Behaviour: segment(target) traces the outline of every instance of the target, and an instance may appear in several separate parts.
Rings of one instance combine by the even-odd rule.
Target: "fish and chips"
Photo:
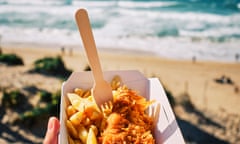
[[[130,89],[126,86],[122,85],[121,79],[119,76],[115,76],[111,82],[113,97],[113,101],[107,102],[99,109],[94,100],[90,90],[84,90],[80,88],[75,88],[73,92],[67,94],[69,104],[66,109],[67,118],[66,123],[68,134],[68,142],[71,144],[131,144],[129,143],[138,144],[154,144],[155,140],[152,133],[154,119],[146,113],[146,109],[154,102],[152,101],[147,101],[144,97],[139,95],[136,91]]]

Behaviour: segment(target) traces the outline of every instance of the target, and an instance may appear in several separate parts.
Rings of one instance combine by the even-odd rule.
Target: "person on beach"
[[[0,34],[0,56],[2,53],[1,40],[2,36]]]
[[[60,123],[58,119],[55,117],[50,117],[48,123],[47,129],[43,143],[44,144],[58,144],[58,136],[60,127]]]
[[[65,53],[65,47],[63,45],[61,48],[61,54],[64,55]]]
[[[235,59],[237,63],[240,56],[237,52],[235,55]]]

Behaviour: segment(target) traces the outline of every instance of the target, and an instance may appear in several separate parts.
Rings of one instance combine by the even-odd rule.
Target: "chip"
[[[90,90],[84,90],[81,88],[75,88],[73,92],[67,94],[70,103],[67,107],[66,111],[68,118],[66,121],[66,123],[68,134],[68,139],[69,143],[97,144],[106,144],[117,143],[121,144],[134,143],[140,143],[154,144],[155,141],[151,132],[153,128],[153,118],[147,115],[145,111],[154,101],[147,101],[144,97],[140,96],[136,91],[126,88],[128,87],[123,85],[120,76],[115,76],[112,80],[111,84],[113,92],[113,101],[107,102],[101,106],[101,111],[98,107],[94,101]]]

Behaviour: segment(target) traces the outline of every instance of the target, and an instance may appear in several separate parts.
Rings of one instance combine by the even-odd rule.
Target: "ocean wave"
[[[90,8],[92,8],[96,7],[94,8],[98,7],[96,8],[102,7],[100,8],[111,7],[115,7],[117,2],[118,1],[110,1],[112,0],[108,1],[90,1],[78,0],[74,0],[72,4],[78,6]]]
[[[26,5],[24,6],[29,5],[39,5],[37,6],[44,5],[55,5],[62,4],[62,3],[61,1],[53,0],[47,0],[49,1],[43,0],[1,0],[0,3],[1,4],[16,5]]]
[[[36,0],[32,1],[26,0],[0,0],[0,34],[2,37],[2,42],[15,42],[38,43],[62,45],[76,45],[80,46],[79,42],[81,42],[78,30],[76,26],[74,15],[76,10],[81,7],[88,9],[90,19],[97,45],[100,47],[122,48],[134,50],[149,51],[163,56],[180,57],[190,57],[194,55],[201,57],[216,57],[218,60],[223,55],[216,53],[220,50],[228,54],[221,59],[227,59],[235,53],[240,53],[239,45],[240,39],[240,25],[239,2],[238,5],[238,13],[233,9],[226,7],[237,3],[227,3],[223,1],[214,0],[208,3],[202,0],[185,0],[143,1],[145,0],[137,1],[131,0],[121,1],[107,0],[101,1],[93,0],[89,1],[85,0],[48,0]]]
[[[146,3],[145,1],[139,1],[141,2],[137,1],[120,1],[116,4],[120,7],[131,8],[148,8],[161,7],[165,7],[175,5],[178,3],[176,2],[166,2],[160,1],[162,2],[158,1],[150,1]]]
[[[60,15],[64,17],[67,15],[70,16],[68,15],[72,16],[76,10],[78,8],[76,7],[57,6],[42,6],[36,5],[32,6],[24,5],[18,6],[20,5],[7,5],[3,6],[0,6],[0,13],[11,13],[9,12],[18,13],[22,13],[29,14],[40,13],[44,13],[52,15]],[[23,19],[25,18],[24,16]]]
[[[184,12],[197,11],[203,13],[209,13],[223,15],[230,15],[233,13],[239,13],[239,9],[238,7],[239,1],[237,0],[220,0],[222,1],[216,0],[195,0],[174,0],[174,2],[178,2],[174,5],[171,5],[165,8],[165,10],[168,10],[178,12]],[[168,0],[171,1],[173,0]]]
[[[180,30],[179,33],[181,36],[193,37],[204,38],[208,38],[212,40],[222,41],[234,38],[236,39],[240,38],[240,29],[237,27],[224,27],[226,28],[220,27],[222,28],[215,28],[207,30],[201,31],[194,31]]]
[[[214,42],[209,39],[205,39],[203,38],[196,41],[190,38],[186,37],[160,37],[162,38],[154,37],[138,37],[134,36],[122,37],[115,37],[116,34],[111,31],[112,29],[107,29],[110,35],[103,35],[104,32],[107,33],[104,29],[100,29],[94,30],[94,33],[97,47],[101,49],[102,48],[107,48],[133,50],[151,53],[161,56],[170,58],[185,59],[190,59],[194,56],[201,60],[207,60],[230,61],[235,61],[234,57],[236,53],[240,53],[239,44],[240,40],[237,39],[219,43],[220,42]],[[34,28],[12,28],[0,26],[0,35],[2,35],[2,40],[1,44],[8,43],[27,43],[44,45],[53,45],[60,48],[61,46],[72,47],[76,47],[81,48],[82,45],[78,31],[71,31],[64,29],[50,29],[46,28],[41,30]]]
[[[0,35],[2,38],[2,42],[5,43],[28,43],[43,44],[47,44],[59,46],[66,45],[81,45],[80,37],[78,32],[75,32],[64,29],[50,28],[38,29],[40,28],[16,28],[18,27],[13,28],[6,26],[0,26]]]

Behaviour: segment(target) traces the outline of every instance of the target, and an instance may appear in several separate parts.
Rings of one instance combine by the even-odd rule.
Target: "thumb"
[[[47,130],[43,144],[57,144],[58,142],[58,136],[60,125],[60,124],[59,120],[55,117],[51,117],[48,122],[48,126]]]

